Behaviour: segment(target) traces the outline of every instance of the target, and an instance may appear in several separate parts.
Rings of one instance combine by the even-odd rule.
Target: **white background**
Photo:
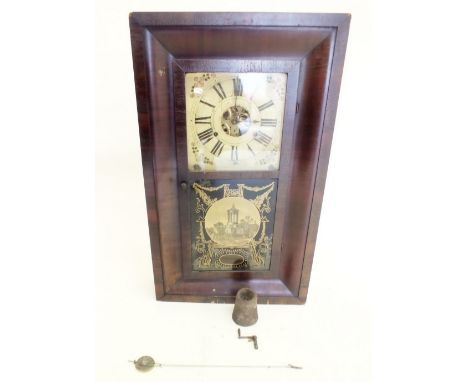
[[[174,381],[260,380],[281,381],[466,381],[467,342],[467,173],[467,49],[464,11],[458,2],[285,1],[187,1],[167,2],[99,0],[97,6],[49,1],[2,6],[0,96],[1,244],[0,288],[1,294],[0,375],[4,381],[46,380],[51,381]],[[141,168],[128,21],[129,11],[212,11],[350,12],[353,16],[308,302],[303,306],[259,306],[259,323],[243,332],[258,335],[260,350],[254,351],[251,344],[236,339],[236,327],[231,320],[232,305],[160,303],[155,301]],[[146,353],[164,363],[297,363],[305,370],[260,370],[160,369],[147,374],[137,373],[127,361]]]

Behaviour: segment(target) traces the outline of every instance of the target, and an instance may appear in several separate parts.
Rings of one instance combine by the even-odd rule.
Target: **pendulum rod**
[[[155,367],[159,367],[160,368],[164,367],[187,368],[261,368],[270,369],[277,368],[298,369],[302,369],[302,367],[290,364],[280,365],[249,365],[235,364],[231,365],[227,364],[175,364],[157,363],[152,357],[148,356],[143,356],[138,359],[133,361],[128,361],[135,365],[135,368],[141,371],[146,371],[150,370]]]

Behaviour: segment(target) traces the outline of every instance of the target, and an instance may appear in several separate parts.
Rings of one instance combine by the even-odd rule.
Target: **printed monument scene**
[[[205,216],[205,228],[207,233],[215,243],[226,245],[247,245],[250,240],[255,237],[259,230],[261,221],[260,215],[254,204],[246,199],[236,197],[232,197],[219,200],[212,205]],[[227,208],[230,204],[231,208]]]

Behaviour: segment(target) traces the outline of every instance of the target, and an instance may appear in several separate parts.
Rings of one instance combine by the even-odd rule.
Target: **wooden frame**
[[[130,23],[138,113],[149,227],[157,299],[167,301],[218,302],[233,302],[237,289],[247,286],[255,290],[259,296],[259,303],[304,303],[307,295],[336,112],[350,19],[350,15],[342,14],[223,13],[132,13]],[[251,173],[218,173],[209,175],[215,178],[279,178],[279,183],[271,270],[260,272],[192,272],[187,262],[189,241],[188,195],[180,185],[204,175],[187,172],[185,142],[185,103],[183,76],[188,71],[222,72],[275,71],[288,73],[281,165],[279,171]]]

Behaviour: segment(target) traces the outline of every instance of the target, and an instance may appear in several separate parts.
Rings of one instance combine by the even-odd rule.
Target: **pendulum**
[[[148,371],[156,367],[180,367],[195,368],[199,367],[214,368],[280,368],[299,369],[303,368],[299,366],[295,366],[291,364],[283,365],[242,365],[236,364],[232,365],[214,364],[168,364],[157,363],[151,356],[142,356],[136,360],[128,362],[134,363],[136,369],[140,371]]]

